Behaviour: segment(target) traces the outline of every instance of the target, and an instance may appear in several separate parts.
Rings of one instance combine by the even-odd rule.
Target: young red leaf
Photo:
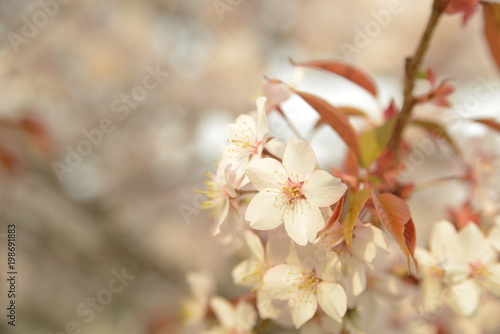
[[[396,105],[395,104],[394,100],[391,100],[391,101],[389,105],[384,111],[384,119],[387,120],[391,119],[396,116],[399,112],[399,111]]]
[[[353,194],[349,202],[349,206],[344,220],[341,221],[343,228],[346,241],[347,245],[350,246],[352,239],[352,233],[357,219],[360,213],[366,202],[370,196],[370,191],[367,189],[362,189]]]
[[[356,156],[359,156],[360,150],[356,132],[349,122],[348,117],[343,113],[326,101],[315,95],[295,90],[293,91],[307,102],[312,108],[316,110],[325,123],[334,129]]]
[[[339,218],[343,210],[344,204],[349,193],[350,192],[346,192],[336,204],[334,208],[333,209],[332,215],[330,218],[328,223],[323,230],[324,231],[328,230]]]
[[[499,131],[500,131],[500,123],[499,123],[492,119],[476,119],[472,121],[474,121],[485,125],[494,130]]]
[[[384,193],[377,196],[376,194],[372,192],[372,198],[374,206],[382,224],[398,243],[401,249],[408,259],[408,268],[410,268],[410,261],[412,257],[416,267],[417,263],[414,257],[414,246],[415,240],[412,240],[412,234],[415,235],[413,222],[410,223],[411,219],[411,215],[410,210],[405,201],[394,195],[389,193]],[[409,222],[410,225],[406,226]]]
[[[461,12],[464,12],[475,6],[479,1],[480,0],[451,0],[446,7],[445,12],[448,14],[453,14]]]
[[[347,79],[363,88],[376,98],[378,94],[376,87],[373,80],[366,74],[362,71],[356,68],[351,65],[341,62],[332,60],[320,60],[304,62],[295,62],[290,59],[292,66],[305,67],[322,70],[336,74],[341,76]]]
[[[498,68],[500,68],[500,4],[484,3],[483,6],[484,28],[484,33],[489,46],[490,52]]]

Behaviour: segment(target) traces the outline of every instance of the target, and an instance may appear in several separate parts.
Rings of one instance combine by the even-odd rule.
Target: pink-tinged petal
[[[261,263],[265,262],[264,261],[265,254],[264,252],[264,248],[261,239],[254,233],[249,231],[245,231],[245,238],[247,245],[249,248],[253,257]]]
[[[236,330],[242,332],[250,332],[254,327],[256,323],[257,319],[257,315],[254,308],[247,302],[239,302],[236,307],[235,313],[237,322],[236,326]]]
[[[460,283],[455,284],[450,287],[450,292],[447,297],[450,305],[455,311],[464,316],[469,316],[473,314],[477,309],[481,293],[481,287],[475,282],[472,279],[468,279]]]
[[[268,188],[281,189],[286,182],[288,178],[287,174],[281,163],[274,159],[268,158],[255,160],[250,162],[246,170],[246,174],[250,180],[257,190],[261,191]]]
[[[301,290],[301,293],[293,300],[289,300],[289,304],[291,308],[292,314],[292,319],[296,329],[300,328],[301,326],[313,317],[317,309],[317,301],[316,296],[312,292],[305,290]]]
[[[460,231],[459,230],[458,237],[466,259],[470,262],[475,262],[479,261],[484,263],[492,261],[496,258],[496,254],[490,245],[487,241],[483,233],[476,224],[470,223]]]
[[[340,179],[334,177],[326,171],[317,170],[306,176],[304,186],[303,184],[303,189],[308,200],[313,204],[319,207],[325,207],[337,202],[343,195],[347,189],[346,185],[342,183]]]
[[[298,202],[288,207],[285,211],[284,218],[285,228],[288,234],[293,241],[302,246],[306,245],[308,241],[313,242],[316,238],[318,232],[324,228],[325,222],[323,217],[319,208],[308,203],[308,200],[299,200]]]
[[[216,316],[218,321],[220,322],[223,327],[228,328],[234,328],[237,324],[236,322],[235,311],[229,301],[223,298],[218,296],[213,296],[210,301],[210,305]]]
[[[262,290],[269,293],[271,296],[273,298],[281,300],[287,300],[293,297],[296,293],[297,287],[293,288],[293,285],[298,282],[302,279],[302,273],[296,268],[286,265],[278,265],[268,270],[264,277],[263,282]]]
[[[307,175],[311,173],[315,170],[317,161],[315,154],[311,146],[305,141],[296,141],[293,137],[287,145],[284,153],[283,162],[283,166],[294,181],[303,181]]]
[[[282,223],[284,206],[281,206],[277,199],[279,192],[267,189],[260,192],[251,200],[245,214],[245,219],[250,222],[251,227],[257,230],[271,230],[278,226]]]
[[[442,220],[435,223],[430,241],[430,248],[432,251],[432,253],[439,257],[445,257],[449,254],[460,254],[461,250],[460,241],[459,243],[457,232],[453,224],[445,220]]]
[[[337,283],[332,283],[322,282],[318,284],[316,295],[317,293],[318,302],[321,307],[326,314],[330,317],[338,322],[342,322],[342,318],[347,310],[347,299],[346,294],[344,290],[341,285]]]

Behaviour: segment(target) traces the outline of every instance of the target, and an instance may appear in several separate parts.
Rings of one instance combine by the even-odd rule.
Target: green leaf
[[[370,191],[367,189],[362,189],[353,194],[350,199],[349,204],[348,210],[344,220],[341,221],[343,228],[346,241],[347,245],[350,246],[352,241],[352,233],[357,219],[360,213],[366,202],[370,196]]]
[[[361,150],[360,155],[360,162],[363,167],[368,168],[380,155],[383,151],[391,137],[393,128],[395,123],[395,118],[388,121],[382,125],[378,127],[367,132],[360,136],[359,141],[359,145]]]

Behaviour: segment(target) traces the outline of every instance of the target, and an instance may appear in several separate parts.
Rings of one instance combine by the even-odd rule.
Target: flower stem
[[[413,91],[415,86],[415,82],[420,66],[427,51],[428,50],[431,38],[439,20],[443,13],[449,1],[450,0],[434,0],[432,12],[414,55],[406,59],[405,70],[404,93],[404,99],[401,111],[397,118],[392,137],[388,145],[389,149],[395,152],[397,156],[402,138],[403,131],[410,117],[414,107],[418,102],[413,95]]]

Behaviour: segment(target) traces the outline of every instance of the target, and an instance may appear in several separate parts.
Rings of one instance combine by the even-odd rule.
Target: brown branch
[[[404,95],[404,99],[402,108],[395,125],[392,137],[387,147],[397,153],[396,156],[400,145],[404,128],[408,122],[414,107],[418,102],[413,95],[416,77],[421,64],[428,49],[431,38],[439,20],[445,9],[449,1],[450,0],[434,0],[432,13],[430,17],[417,49],[412,57],[406,59],[405,70]]]

